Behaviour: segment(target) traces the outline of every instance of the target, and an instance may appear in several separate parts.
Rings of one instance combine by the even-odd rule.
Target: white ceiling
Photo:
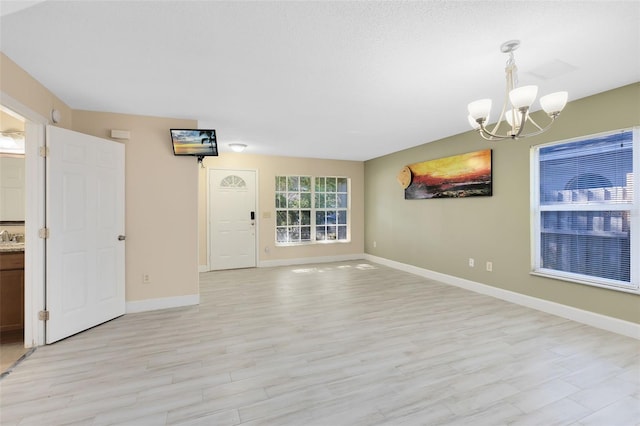
[[[0,50],[73,108],[199,120],[200,128],[216,128],[223,153],[231,142],[247,143],[248,153],[357,160],[366,160],[469,130],[466,103],[482,97],[494,98],[494,118],[504,93],[504,65],[507,58],[498,48],[505,41],[518,38],[523,42],[516,54],[520,84],[539,84],[541,94],[568,89],[570,101],[640,80],[640,2],[636,1],[347,1],[343,2],[141,1],[54,1],[16,2],[0,1]]]

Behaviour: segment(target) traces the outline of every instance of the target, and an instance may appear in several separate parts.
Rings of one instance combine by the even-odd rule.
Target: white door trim
[[[230,172],[237,171],[247,171],[255,173],[255,204],[256,208],[255,231],[255,250],[256,268],[259,263],[259,222],[259,196],[260,192],[259,181],[259,170],[247,168],[235,168],[213,167],[207,167],[206,184],[206,233],[207,237],[206,244],[207,271],[212,271],[210,258],[211,254],[211,239],[210,235],[211,231],[210,214],[211,214],[210,207],[210,175],[214,170]]]
[[[27,189],[26,196],[25,223],[25,281],[24,285],[25,299],[24,313],[25,317],[24,342],[26,347],[45,345],[45,327],[43,321],[38,320],[38,312],[45,308],[45,241],[38,237],[38,229],[45,226],[45,160],[39,156],[39,147],[45,146],[45,125],[50,123],[48,119],[0,90],[0,104],[14,111],[26,119],[25,128],[25,185]]]

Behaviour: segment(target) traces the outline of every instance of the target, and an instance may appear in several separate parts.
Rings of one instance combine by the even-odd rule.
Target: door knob
[[[118,238],[119,241],[124,241],[126,238],[126,236],[124,235],[119,235]]]

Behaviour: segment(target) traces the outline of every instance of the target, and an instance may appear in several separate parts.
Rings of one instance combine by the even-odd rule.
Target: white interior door
[[[46,243],[46,304],[50,319],[46,323],[46,342],[51,343],[124,314],[125,310],[124,260],[125,244],[118,236],[124,235],[124,166],[125,148],[123,144],[47,125],[47,144],[49,151],[47,158],[47,226],[50,233]]]
[[[209,169],[209,263],[212,270],[245,268],[256,266],[256,172],[244,170],[227,170]]]

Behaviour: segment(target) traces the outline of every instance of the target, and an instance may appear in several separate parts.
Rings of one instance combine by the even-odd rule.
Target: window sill
[[[275,245],[277,247],[293,247],[298,246],[321,245],[325,245],[340,244],[351,243],[351,240],[329,240],[327,241],[318,241],[300,242],[296,242],[280,243],[276,242]]]
[[[640,295],[640,289],[631,286],[627,286],[612,284],[607,284],[586,280],[570,275],[562,275],[555,272],[545,272],[545,270],[535,270],[530,272],[530,275],[538,276],[551,279],[580,284],[616,291],[638,295]]]

